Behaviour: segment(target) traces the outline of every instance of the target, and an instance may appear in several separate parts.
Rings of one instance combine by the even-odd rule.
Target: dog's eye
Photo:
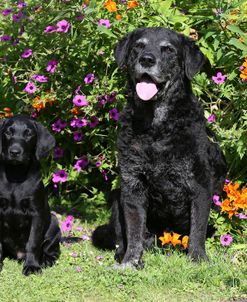
[[[24,136],[28,138],[32,137],[32,132],[28,129],[27,128],[24,132]]]
[[[173,53],[174,51],[173,47],[172,47],[168,45],[164,46],[161,46],[161,51],[167,53]]]
[[[139,49],[143,49],[145,46],[145,44],[141,42],[138,42],[135,44],[135,48]]]
[[[6,137],[11,137],[13,134],[13,130],[9,128],[10,129],[6,129],[4,133]]]

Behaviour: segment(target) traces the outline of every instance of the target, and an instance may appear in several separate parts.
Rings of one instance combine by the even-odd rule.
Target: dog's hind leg
[[[58,258],[60,254],[60,250],[61,232],[59,226],[58,221],[55,215],[51,214],[51,220],[50,225],[45,235],[44,241],[42,246],[43,250],[43,254],[42,265],[43,267],[52,266]]]

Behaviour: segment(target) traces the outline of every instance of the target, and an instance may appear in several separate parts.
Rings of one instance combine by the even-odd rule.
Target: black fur
[[[202,107],[192,92],[190,80],[201,68],[206,59],[194,42],[188,38],[171,30],[163,28],[142,28],[129,34],[117,44],[115,51],[116,60],[119,66],[127,70],[128,78],[128,92],[127,103],[121,115],[121,128],[119,132],[117,142],[121,182],[121,190],[113,205],[112,216],[108,225],[99,227],[93,234],[93,243],[102,248],[112,248],[117,245],[116,258],[124,266],[143,267],[141,257],[145,248],[150,246],[155,235],[160,235],[165,231],[172,231],[185,235],[189,235],[189,244],[188,253],[192,259],[207,259],[205,248],[205,242],[208,219],[213,194],[220,194],[222,189],[226,174],[226,167],[224,158],[217,144],[208,135]],[[145,79],[157,85],[159,91],[150,101],[143,101],[137,94],[135,87],[136,83]]]
[[[61,234],[56,216],[51,215],[47,199],[47,195],[42,180],[39,159],[45,156],[55,146],[55,139],[44,126],[37,122],[32,120],[25,116],[20,115],[4,120],[0,120],[0,224],[0,270],[2,269],[4,257],[8,257],[24,261],[23,275],[28,275],[32,273],[41,272],[41,267],[50,266],[54,264],[60,253],[59,245]]]

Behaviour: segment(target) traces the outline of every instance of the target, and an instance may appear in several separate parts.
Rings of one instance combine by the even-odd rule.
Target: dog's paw
[[[197,250],[195,249],[191,251],[189,250],[188,254],[190,259],[194,262],[207,261],[209,261],[209,259],[206,254],[205,250]]]
[[[138,269],[143,269],[144,267],[144,262],[141,260],[130,260],[132,261],[123,262],[119,264],[116,264],[112,267],[115,269],[123,269],[121,270],[129,269],[136,270],[136,269],[140,270]]]
[[[42,271],[41,267],[38,265],[24,265],[22,273],[26,276],[29,276],[31,274],[40,274]]]

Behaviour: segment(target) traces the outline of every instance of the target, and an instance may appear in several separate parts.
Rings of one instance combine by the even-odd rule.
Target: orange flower
[[[163,237],[161,237],[163,236],[159,237],[159,239],[161,242],[162,246],[166,244],[169,244],[171,242],[171,238],[172,238],[170,233],[168,233],[164,232]]]
[[[122,18],[122,16],[118,14],[117,13],[116,18],[117,20],[121,20]]]
[[[40,97],[36,97],[33,102],[32,105],[32,107],[38,111],[39,112],[40,110],[45,108],[45,104],[43,102]]]
[[[7,107],[6,106],[3,110],[6,112],[11,112],[13,110],[11,108]]]
[[[138,1],[136,0],[132,1],[128,1],[127,4],[127,8],[129,9],[138,7]]]
[[[74,107],[71,109],[71,113],[74,115],[78,115],[79,113],[79,108],[78,107]]]
[[[13,114],[10,112],[6,112],[5,114],[5,118],[6,116],[7,118],[12,116]]]
[[[182,241],[182,245],[184,249],[187,249],[188,246],[189,236],[185,235],[187,236],[183,236]]]
[[[109,0],[108,0],[105,2],[105,5],[106,9],[110,12],[115,12],[117,11],[117,7],[116,2]]]
[[[176,233],[173,233],[171,240],[171,242],[173,246],[180,245],[181,245],[181,240],[177,239],[181,237],[181,235]]]

